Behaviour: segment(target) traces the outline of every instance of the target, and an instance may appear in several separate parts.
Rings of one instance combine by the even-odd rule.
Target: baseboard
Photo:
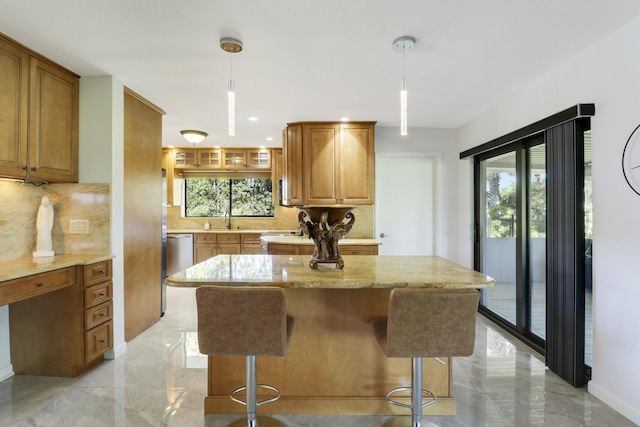
[[[127,344],[128,343],[125,342],[121,343],[121,344],[106,352],[104,356],[105,359],[114,359],[126,353],[127,349]]]
[[[15,375],[12,364],[10,363],[4,366],[0,366],[0,381],[3,381]]]
[[[615,410],[636,424],[640,425],[640,410],[627,402],[620,399],[618,396],[611,393],[606,388],[600,387],[593,379],[587,383],[588,392],[606,404],[610,406]]]

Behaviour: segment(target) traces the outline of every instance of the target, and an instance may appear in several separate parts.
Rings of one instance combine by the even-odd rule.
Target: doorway
[[[441,212],[441,179],[440,175],[441,153],[376,153],[376,201],[374,210],[375,222],[375,238],[383,243],[379,246],[379,255],[440,255],[442,241]]]

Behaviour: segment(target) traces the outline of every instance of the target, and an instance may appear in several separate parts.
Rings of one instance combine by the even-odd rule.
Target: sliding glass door
[[[478,186],[476,194],[477,234],[476,259],[481,271],[497,279],[495,287],[483,291],[481,310],[509,330],[524,337],[540,350],[544,347],[546,298],[545,292],[546,216],[546,175],[544,138],[540,135],[502,148],[498,151],[479,156],[476,170]]]

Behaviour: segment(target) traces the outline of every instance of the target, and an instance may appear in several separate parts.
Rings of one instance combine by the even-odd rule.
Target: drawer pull
[[[103,297],[107,295],[103,292],[97,295],[100,297]]]
[[[36,285],[37,287],[41,287],[44,286],[44,283],[37,283]]]
[[[102,339],[98,341],[101,343],[105,343],[107,341],[103,339]]]
[[[102,274],[105,274],[106,272],[106,270],[102,269],[104,270],[99,270],[98,272]]]

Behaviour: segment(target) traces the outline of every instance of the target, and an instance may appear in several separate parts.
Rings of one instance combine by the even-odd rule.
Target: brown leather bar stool
[[[257,406],[274,401],[280,397],[280,391],[273,387],[256,383],[256,356],[275,356],[284,357],[292,331],[294,319],[286,314],[283,288],[258,286],[253,287],[211,286],[203,286],[196,289],[196,297],[198,316],[198,340],[200,353],[211,355],[246,355],[246,385],[235,390],[230,395],[231,399],[246,406],[247,420],[247,427],[257,427]],[[269,389],[276,393],[275,397],[257,402],[257,387]],[[246,402],[235,397],[239,391],[246,391]]]
[[[436,402],[436,396],[432,392],[422,389],[422,358],[429,357],[437,358],[442,357],[469,356],[474,352],[476,317],[480,296],[476,289],[434,289],[424,288],[418,289],[398,288],[391,291],[387,318],[375,319],[372,323],[375,335],[386,357],[412,357],[412,387],[399,387],[388,392],[386,396],[390,404],[412,409],[412,427],[421,427],[422,413],[423,408]],[[391,399],[396,392],[411,391],[411,405]],[[423,404],[423,395],[430,396],[429,400]]]

